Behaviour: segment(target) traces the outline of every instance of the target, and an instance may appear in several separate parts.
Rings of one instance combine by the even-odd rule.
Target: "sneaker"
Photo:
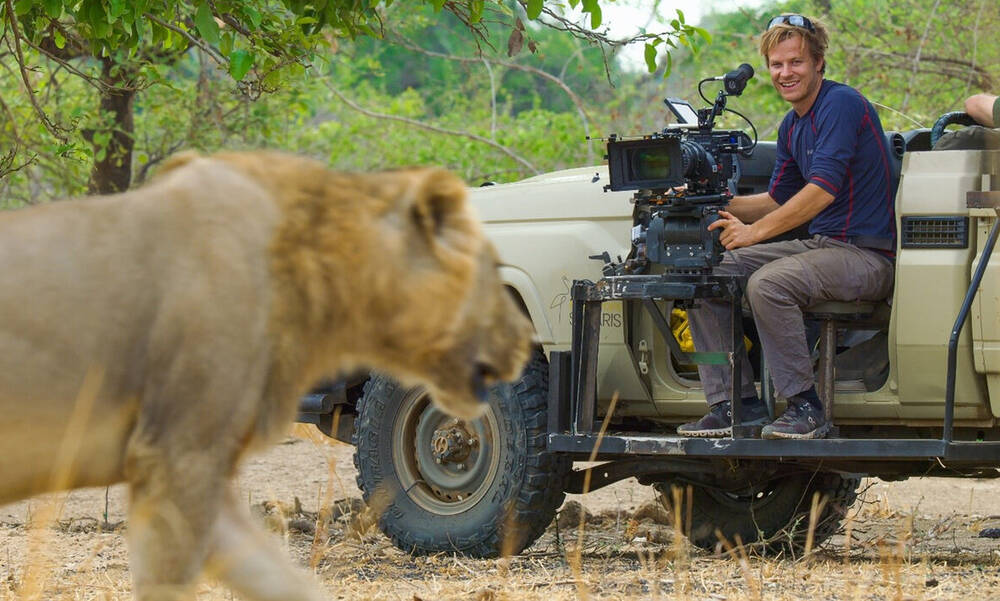
[[[709,413],[696,421],[678,426],[677,431],[678,435],[693,437],[724,437],[732,435],[732,409],[730,401],[724,401],[711,406]],[[743,404],[742,426],[760,426],[768,423],[767,409],[761,401],[755,403]]]
[[[826,421],[823,409],[809,402],[794,397],[789,400],[787,409],[782,416],[762,429],[761,436],[765,439],[812,439],[823,438],[830,429],[830,424]]]

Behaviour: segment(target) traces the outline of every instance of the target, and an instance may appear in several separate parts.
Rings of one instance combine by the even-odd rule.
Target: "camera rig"
[[[605,189],[614,191],[635,190],[632,238],[633,251],[624,270],[630,273],[643,273],[650,262],[662,265],[668,270],[708,272],[721,262],[723,249],[720,243],[718,230],[709,233],[707,226],[718,219],[718,211],[731,201],[740,172],[736,155],[750,153],[754,144],[744,131],[736,130],[714,131],[714,121],[726,108],[727,96],[740,94],[754,70],[745,64],[721,78],[726,84],[711,107],[694,112],[686,102],[668,98],[663,101],[679,119],[698,118],[696,123],[685,122],[637,139],[626,139],[613,135],[609,138],[607,148],[610,183]]]
[[[740,362],[734,360],[736,349],[743,345],[741,302],[744,284],[738,276],[713,273],[713,267],[721,263],[724,250],[719,241],[719,232],[707,229],[732,198],[740,175],[738,156],[751,153],[756,142],[741,130],[714,131],[715,119],[727,110],[745,118],[726,106],[728,96],[740,96],[754,69],[745,63],[724,76],[702,80],[698,87],[708,81],[723,81],[723,87],[709,107],[695,111],[685,102],[667,98],[665,104],[681,122],[653,134],[631,139],[610,136],[607,147],[610,182],[605,191],[635,190],[633,201],[632,249],[626,261],[613,264],[608,253],[592,258],[604,258],[604,277],[596,282],[578,280],[572,285],[572,346],[570,352],[554,352],[551,362],[555,381],[568,382],[568,388],[555,392],[563,409],[556,413],[568,416],[572,423],[563,425],[577,436],[593,431],[597,390],[597,360],[602,302],[615,300],[643,305],[675,357],[683,363],[730,365],[732,372],[732,399],[739,399]],[[732,302],[732,342],[726,352],[685,352],[680,348],[656,300],[666,300],[689,306],[697,299],[722,298]],[[734,438],[755,434],[740,423],[740,402],[733,402]],[[649,273],[653,265],[660,265],[659,273]]]

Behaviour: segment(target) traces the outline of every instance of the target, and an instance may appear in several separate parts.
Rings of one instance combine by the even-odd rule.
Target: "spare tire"
[[[661,482],[654,484],[668,508],[674,502],[673,487],[681,487],[681,519],[690,518],[688,537],[691,543],[706,550],[715,550],[721,544],[719,533],[734,545],[739,541],[766,553],[790,552],[797,555],[805,548],[808,536],[813,499],[816,493],[823,502],[812,535],[812,544],[814,549],[838,531],[847,512],[856,499],[860,479],[829,472],[816,472],[776,477],[754,488],[736,492],[676,481]],[[688,499],[687,486],[691,486],[691,507],[687,507]]]

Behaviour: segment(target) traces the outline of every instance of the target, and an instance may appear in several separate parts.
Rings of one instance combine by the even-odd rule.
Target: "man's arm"
[[[778,203],[766,192],[756,194],[734,197],[727,206],[727,211],[739,219],[744,222],[754,222],[759,220],[779,207]]]
[[[809,221],[833,202],[835,197],[819,186],[809,183],[783,205],[778,206],[750,225],[745,224],[736,214],[725,211],[719,211],[720,219],[709,225],[708,230],[724,228],[720,235],[720,241],[727,250],[753,245],[795,228]]]
[[[977,94],[968,98],[965,102],[965,111],[979,123],[988,127],[995,127],[1000,126],[994,119],[994,108],[998,97],[990,94]]]

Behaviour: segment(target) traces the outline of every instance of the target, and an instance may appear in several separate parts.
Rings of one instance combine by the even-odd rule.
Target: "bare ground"
[[[434,599],[470,599],[474,601],[600,599],[929,599],[1000,598],[1000,539],[980,538],[982,529],[1000,527],[1000,481],[984,480],[912,479],[902,483],[865,482],[865,493],[848,525],[852,537],[839,536],[808,558],[745,558],[739,549],[718,556],[690,549],[673,531],[650,489],[628,480],[584,496],[569,496],[566,507],[579,503],[585,511],[581,536],[579,513],[567,509],[536,545],[520,556],[498,560],[477,560],[446,555],[414,558],[397,550],[362,516],[350,446],[311,441],[311,430],[299,428],[295,437],[246,463],[237,480],[238,490],[298,563],[315,572],[332,599],[427,601]],[[88,489],[0,506],[0,599],[128,599],[131,595],[127,557],[122,531],[127,506],[123,487]],[[199,587],[199,599],[232,599],[230,591],[208,580]],[[332,519],[316,522],[320,508],[332,509]]]

